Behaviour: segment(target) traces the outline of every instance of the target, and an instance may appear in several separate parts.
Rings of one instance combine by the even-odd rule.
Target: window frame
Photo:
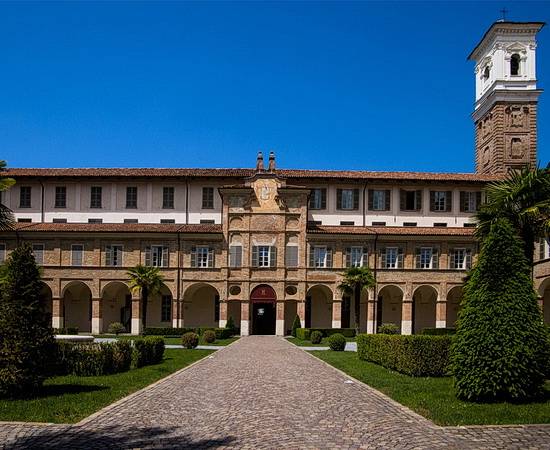
[[[325,244],[325,246],[321,246],[315,245],[317,246],[313,246],[313,260],[314,264],[313,267],[317,269],[323,269],[327,268],[328,258],[328,248]],[[319,257],[322,250],[324,252],[324,256],[321,261]]]
[[[162,208],[163,209],[174,209],[175,199],[175,190],[174,186],[163,186]]]
[[[136,186],[126,186],[126,201],[125,208],[128,209],[137,209],[138,207],[138,187]]]
[[[24,209],[32,208],[32,186],[25,185],[21,185],[19,191],[19,208],[26,208]]]
[[[66,186],[55,186],[54,208],[64,209],[67,208],[67,190]]]
[[[346,247],[345,262],[345,268],[356,267],[368,267],[368,251],[365,251],[366,247],[364,246],[354,245],[356,246],[352,246]],[[359,260],[359,264],[354,264],[354,252],[356,258],[359,254],[360,256]]]
[[[44,243],[33,243],[32,246],[32,252],[35,259],[37,265],[42,266],[44,265],[44,261],[45,245]],[[37,249],[40,253],[40,258],[38,259],[36,253]],[[39,251],[36,247],[42,247]]]
[[[309,206],[308,204],[310,210],[325,210],[326,208],[327,188],[312,188],[310,193]]]
[[[214,187],[210,186],[206,186],[202,187],[202,206],[201,204],[202,209],[214,209]]]
[[[295,268],[299,267],[299,248],[298,244],[290,243],[285,246],[285,266],[288,268]],[[290,249],[296,250],[295,251],[295,255],[294,255],[290,253]]]
[[[123,244],[105,244],[105,267],[123,267],[124,257],[124,248]],[[108,253],[112,251],[112,255],[110,256],[111,264],[108,264]],[[120,249],[120,257],[119,259],[116,253],[115,249]],[[117,256],[116,260],[118,263],[114,264],[115,260],[115,256]],[[118,261],[120,258],[120,263]]]
[[[103,207],[102,196],[103,198],[103,193],[102,186],[91,186],[90,189],[90,209],[100,209]]]
[[[74,267],[82,267],[84,264],[84,244],[71,244],[71,266]],[[75,264],[75,257],[74,259],[75,253],[75,247],[80,247],[80,264]]]
[[[162,294],[161,297],[161,322],[171,322],[172,318],[172,304],[173,300],[171,294]]]
[[[241,268],[242,266],[243,247],[240,243],[238,244],[232,244],[229,246],[228,257],[228,264],[230,268]],[[239,249],[238,251],[235,249]]]

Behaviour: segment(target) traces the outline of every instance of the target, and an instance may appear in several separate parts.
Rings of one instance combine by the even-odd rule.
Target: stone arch
[[[333,292],[331,288],[322,284],[317,284],[310,287],[307,292],[306,299],[305,320],[306,328],[332,328],[332,312]]]
[[[206,283],[194,283],[187,288],[184,294],[183,317],[184,327],[217,327],[219,323],[219,299],[220,301],[219,291],[213,285]]]
[[[402,315],[403,299],[404,293],[401,287],[394,285],[386,285],[381,288],[378,293],[376,321],[378,327],[383,324],[392,323],[396,325],[401,331],[402,325]]]
[[[545,324],[550,325],[550,278],[546,278],[541,284],[538,291],[540,296],[542,299],[542,311]]]
[[[70,281],[62,290],[62,299],[64,323],[65,327],[77,327],[79,332],[91,332],[92,306],[92,292],[89,286],[84,281]]]
[[[40,299],[40,303],[43,310],[48,316],[48,323],[52,322],[53,298],[52,289],[48,284],[43,281],[41,281]]]
[[[172,327],[173,302],[173,294],[171,290],[164,282],[159,292],[149,295],[146,321],[147,321],[146,327]]]
[[[413,295],[413,333],[416,334],[420,333],[425,328],[435,328],[436,324],[436,315],[438,292],[432,285],[421,285],[414,290]]]
[[[456,327],[456,322],[461,306],[463,295],[463,286],[455,286],[450,289],[447,295],[446,316],[446,326],[450,328]]]
[[[132,296],[129,288],[127,284],[121,281],[112,281],[103,286],[101,291],[102,313],[102,328],[105,333],[108,329],[109,325],[114,322],[119,322],[123,324],[127,332],[131,331],[132,308]]]

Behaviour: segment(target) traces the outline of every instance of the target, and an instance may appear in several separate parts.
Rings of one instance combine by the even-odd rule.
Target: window
[[[52,221],[52,223],[67,223],[67,219],[65,218],[53,218]]]
[[[32,219],[30,218],[18,218],[17,221],[19,223],[31,223],[32,221]]]
[[[37,265],[43,265],[44,261],[44,244],[33,244],[32,247],[32,251]]]
[[[464,225],[462,226],[469,228],[475,228],[477,224],[475,223],[464,223]]]
[[[400,190],[400,209],[403,211],[417,211],[422,209],[422,190]]]
[[[168,246],[160,245],[154,245],[146,247],[145,252],[145,266],[162,267],[168,267],[169,263],[169,251]]]
[[[539,259],[541,260],[545,259],[549,257],[549,248],[550,242],[547,238],[541,237],[539,243]]]
[[[403,248],[399,247],[389,247],[381,249],[381,267],[389,269],[397,269],[403,267]]]
[[[435,222],[433,226],[436,227],[447,227],[448,224],[446,223],[439,222]]]
[[[404,222],[403,225],[405,227],[415,227],[417,226],[417,222]]]
[[[416,249],[416,269],[438,269],[438,249],[431,247],[421,247]]]
[[[346,254],[345,267],[365,267],[368,265],[367,248],[359,246],[350,247],[346,248]]]
[[[452,191],[430,191],[430,210],[436,212],[450,212],[452,208]]]
[[[372,226],[386,226],[386,222],[382,222],[374,221],[372,222]]]
[[[55,191],[55,208],[66,208],[66,187],[64,186],[56,186]]]
[[[163,209],[173,209],[174,207],[174,187],[164,187],[163,190]]]
[[[322,225],[322,221],[314,220],[310,221],[308,221],[307,224],[308,227],[313,227],[317,226]]]
[[[240,245],[231,245],[229,248],[229,265],[231,268],[235,268],[242,267],[242,246]]]
[[[359,189],[337,189],[337,209],[344,210],[357,210],[359,207]]]
[[[214,267],[214,253],[212,248],[204,246],[200,246],[196,247],[192,247],[191,252],[191,266],[195,268],[210,268]]]
[[[136,209],[137,207],[137,201],[138,191],[137,187],[133,186],[128,186],[126,189],[126,208],[129,209]]]
[[[450,252],[449,265],[450,269],[467,270],[471,269],[471,249],[463,248],[455,248]]]
[[[298,267],[298,246],[296,245],[287,245],[286,248],[285,260],[285,264],[287,268],[294,268]]]
[[[127,218],[122,221],[126,224],[138,223],[138,219],[133,219]]]
[[[461,191],[460,194],[460,211],[463,212],[473,213],[479,210],[481,203],[481,192],[477,192]]]
[[[391,190],[369,190],[368,197],[368,209],[374,211],[387,211],[391,209],[391,203],[390,205],[391,195]]]
[[[106,257],[105,262],[106,266],[112,266],[116,267],[118,266],[122,266],[123,249],[123,245],[107,245],[105,248],[105,255]]]
[[[511,56],[510,63],[510,74],[513,76],[517,76],[521,73],[519,73],[520,69],[520,57],[518,54],[514,54]]]
[[[169,322],[171,319],[172,303],[172,299],[171,295],[162,295],[161,300],[161,321],[164,322]]]
[[[161,219],[160,222],[162,224],[175,224],[175,219]]]
[[[91,189],[90,208],[102,208],[102,187],[98,186],[92,186]]]
[[[71,246],[71,265],[74,266],[82,266],[83,264],[83,256],[84,246],[81,244],[74,244],[72,245]]]
[[[262,246],[253,246],[252,251],[252,266],[262,268],[274,268],[277,266],[276,255],[276,247],[272,246],[260,245]]]
[[[215,224],[215,220],[211,219],[200,219],[199,223],[202,224]]]
[[[486,82],[489,79],[490,75],[490,70],[489,66],[486,66],[483,73],[483,77]]]
[[[0,246],[0,263],[4,263],[6,258],[6,245],[3,243],[1,243]]]
[[[202,208],[205,209],[213,209],[214,207],[214,188],[212,187],[203,187],[202,190]]]
[[[332,249],[325,246],[313,246],[311,250],[310,261],[310,266],[316,268],[332,268]]]
[[[311,190],[310,198],[309,203],[309,208],[315,210],[326,209],[326,202],[327,192],[326,188],[316,188]]]
[[[32,188],[29,186],[20,186],[20,200],[19,207],[22,208],[31,208],[31,196]]]
[[[355,222],[353,221],[340,221],[340,225],[343,226],[354,226],[355,224]]]
[[[88,223],[93,224],[101,224],[103,220],[100,218],[89,218],[88,221]]]

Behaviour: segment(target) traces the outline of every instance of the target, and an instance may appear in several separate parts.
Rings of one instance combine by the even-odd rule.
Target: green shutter
[[[349,247],[348,246],[345,250],[345,267],[347,268],[351,267],[351,248]]]
[[[191,267],[197,267],[197,261],[196,246],[192,246],[191,249]]]
[[[446,212],[450,212],[452,211],[452,207],[453,193],[452,191],[446,191]]]
[[[332,252],[332,248],[327,247],[326,252],[326,268],[332,268],[332,258],[333,254]]]
[[[209,248],[208,251],[208,256],[207,267],[212,268],[214,267],[214,250],[213,248]]]
[[[420,247],[416,247],[415,252],[415,265],[416,269],[420,269],[421,267],[421,249]]]
[[[275,268],[277,267],[277,249],[275,246],[271,246],[270,249],[270,267]]]
[[[416,209],[417,211],[422,209],[422,190],[417,190],[415,191],[416,201]]]
[[[432,250],[432,269],[438,269],[439,267],[439,251],[438,247],[433,247]]]
[[[358,210],[359,208],[359,200],[360,196],[359,189],[355,188],[357,189],[353,189],[353,208],[354,210]]]
[[[162,249],[162,261],[161,263],[162,267],[168,267],[169,265],[169,247],[167,246],[163,246]]]
[[[373,210],[373,203],[374,191],[371,189],[369,189],[368,192],[368,210]]]
[[[402,247],[398,247],[397,267],[398,268],[403,268],[403,266],[404,252]]]
[[[462,191],[460,191],[460,212],[466,212],[467,208],[466,207],[466,192]]]
[[[321,209],[326,209],[327,194],[327,190],[326,188],[322,188],[321,190],[320,188],[321,196]]]
[[[337,209],[342,209],[342,189],[337,189]]]
[[[145,266],[150,266],[152,265],[151,256],[151,248],[150,246],[146,246],[145,251]]]
[[[252,267],[258,267],[258,248],[257,246],[253,246],[252,249],[252,261],[251,263]]]
[[[430,191],[430,211],[435,211],[436,207],[435,202],[435,191]]]
[[[391,190],[385,190],[385,210],[388,211],[391,209]]]
[[[476,210],[477,212],[480,208],[482,201],[482,192],[476,192]]]
[[[406,209],[406,191],[402,189],[400,189],[400,209],[401,211],[405,211]]]

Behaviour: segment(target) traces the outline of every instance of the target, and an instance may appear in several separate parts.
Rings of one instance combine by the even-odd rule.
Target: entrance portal
[[[276,294],[272,287],[265,285],[259,285],[252,292],[250,298],[252,305],[252,334],[271,335],[275,334],[276,328]]]

